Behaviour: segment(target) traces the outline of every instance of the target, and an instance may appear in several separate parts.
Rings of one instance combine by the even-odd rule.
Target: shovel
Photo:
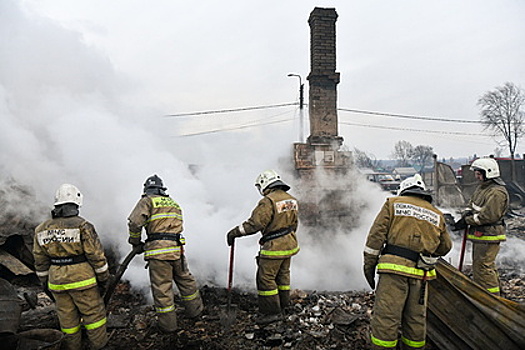
[[[143,253],[144,249],[143,245],[135,245],[132,250],[128,254],[120,265],[115,275],[111,276],[107,283],[105,292],[103,298],[105,305],[108,306],[110,300],[115,291],[116,287],[131,261],[136,255]]]
[[[220,321],[221,324],[225,330],[229,330],[230,326],[235,322],[237,311],[237,305],[231,303],[233,275],[234,256],[234,252],[235,240],[230,247],[229,268],[228,278],[227,295],[228,300],[226,306],[221,306]]]

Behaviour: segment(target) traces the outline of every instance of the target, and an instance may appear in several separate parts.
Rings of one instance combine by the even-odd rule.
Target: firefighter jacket
[[[36,227],[35,232],[33,252],[35,260],[35,268],[37,276],[43,281],[48,280],[48,288],[52,291],[58,293],[73,290],[84,290],[97,285],[97,280],[101,283],[106,281],[109,276],[108,266],[101,243],[93,225],[79,215],[64,217],[58,217],[48,220]]]
[[[153,259],[162,260],[177,260],[181,258],[181,252],[185,243],[184,237],[180,234],[183,230],[183,222],[182,211],[179,205],[170,197],[166,195],[149,195],[145,194],[138,202],[128,218],[129,238],[130,243],[135,244],[140,243],[142,229],[144,226],[147,236],[144,255],[145,260]]]
[[[298,253],[299,249],[296,233],[298,222],[298,203],[296,199],[285,191],[278,189],[273,189],[261,199],[256,207],[252,212],[250,218],[237,227],[241,236],[254,234],[260,231],[262,233],[262,237],[260,241],[261,247],[259,254],[259,258],[277,259],[281,259],[290,257]],[[271,237],[277,237],[272,239],[266,240]]]
[[[416,267],[416,262],[398,255],[388,254],[381,254],[386,245],[392,245],[408,249],[419,254],[438,256],[442,256],[448,253],[452,247],[451,239],[446,227],[443,214],[426,200],[416,196],[404,195],[388,198],[376,218],[369,232],[364,251],[364,260],[365,266],[377,266],[378,273],[392,273],[418,279],[434,279],[436,276],[434,268],[426,274],[424,270]]]
[[[505,187],[491,179],[483,182],[476,188],[468,204],[468,209],[472,211],[473,215],[465,217],[465,222],[470,225],[467,238],[472,241],[491,243],[498,243],[506,240],[505,231],[505,226],[503,218],[507,211],[509,206],[509,196]]]

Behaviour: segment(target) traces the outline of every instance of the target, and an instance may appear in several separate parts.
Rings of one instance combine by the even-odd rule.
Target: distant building
[[[413,167],[396,167],[392,172],[395,178],[399,180],[403,180],[407,178],[416,174],[417,172],[415,168]]]

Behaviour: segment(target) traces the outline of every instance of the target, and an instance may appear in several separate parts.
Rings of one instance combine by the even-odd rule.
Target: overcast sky
[[[316,7],[331,7],[337,10],[337,70],[342,75],[338,90],[338,108],[474,121],[479,120],[478,98],[484,93],[509,81],[525,88],[525,2],[518,0],[421,1],[417,0],[339,1],[183,1],[163,0],[149,1],[133,0],[22,0],[29,11],[55,20],[64,27],[78,31],[87,44],[96,48],[133,86],[133,100],[155,108],[161,115],[278,104],[298,101],[298,79],[286,77],[288,73],[298,73],[305,79],[309,72],[309,14]],[[385,117],[339,111],[340,133],[350,149],[357,148],[384,159],[390,157],[396,141],[405,140],[415,145],[430,145],[440,157],[490,154],[498,146],[495,139],[483,135],[480,125]],[[163,127],[171,135],[204,133],[194,137],[203,142],[215,142],[206,132],[233,129],[248,124],[260,125],[264,119],[281,120],[281,127],[291,123],[296,131],[290,142],[298,140],[297,106],[291,106],[262,114],[256,111],[215,115],[205,117],[163,118]],[[258,125],[235,131],[219,131],[224,134],[255,133]],[[516,148],[520,154],[525,152],[525,142]]]

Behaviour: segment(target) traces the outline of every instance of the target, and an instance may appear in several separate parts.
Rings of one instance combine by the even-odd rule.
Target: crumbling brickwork
[[[336,71],[336,31],[335,24],[338,16],[334,8],[315,8],[311,13],[308,22],[310,26],[310,55],[311,71],[307,78],[309,81],[309,105],[310,127],[310,135],[308,139],[308,143],[313,144],[332,144],[335,142],[342,145],[342,138],[338,136],[337,99],[337,86],[340,76]]]

